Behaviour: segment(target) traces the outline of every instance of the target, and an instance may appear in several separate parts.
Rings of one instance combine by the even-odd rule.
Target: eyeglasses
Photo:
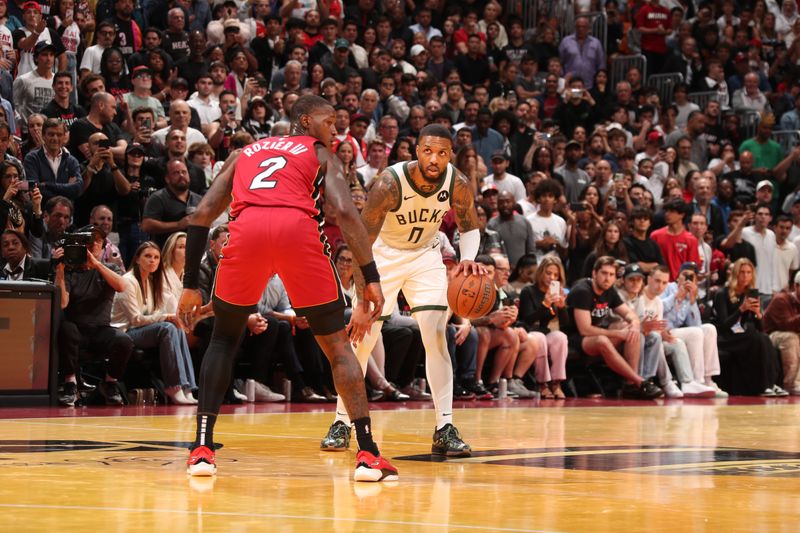
[[[349,258],[339,257],[336,261],[337,263],[341,263],[345,265],[351,265],[353,262],[353,260]]]

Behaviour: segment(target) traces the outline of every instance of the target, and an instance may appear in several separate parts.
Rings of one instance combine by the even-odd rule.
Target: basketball
[[[477,275],[471,274],[467,276],[459,275],[449,282],[447,297],[449,305],[455,314],[464,318],[471,319],[479,318],[489,313],[495,304],[496,294],[493,279],[487,275]]]

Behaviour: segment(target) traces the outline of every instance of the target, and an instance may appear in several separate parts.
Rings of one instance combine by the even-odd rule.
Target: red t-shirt
[[[319,142],[316,138],[308,136],[291,136],[289,137],[268,137],[245,147],[236,164],[232,191],[231,216],[235,219],[247,206],[268,207],[290,207],[302,210],[312,217],[319,216],[318,201],[323,180],[319,174],[320,165],[314,145]]]
[[[698,250],[698,241],[692,234],[685,230],[681,233],[677,235],[670,234],[666,226],[652,232],[650,238],[659,245],[663,257],[670,270],[670,277],[671,281],[675,280],[680,272],[680,266],[685,262],[690,261],[700,265],[700,260]]]
[[[669,31],[671,28],[671,16],[669,10],[663,7],[657,3],[644,5],[638,12],[636,16],[636,26],[639,28],[650,28],[655,29],[660,25]],[[641,46],[642,50],[654,53],[667,53],[666,39],[666,35],[654,34],[641,34]]]
[[[470,34],[468,34],[464,28],[460,28],[454,32],[453,37],[454,43],[467,43]],[[485,33],[481,32],[476,32],[481,41],[485,43],[486,41],[486,37]]]

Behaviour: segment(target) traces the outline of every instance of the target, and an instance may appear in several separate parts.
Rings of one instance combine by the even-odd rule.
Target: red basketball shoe
[[[187,473],[193,476],[212,476],[216,474],[215,452],[206,446],[199,446],[191,450],[187,463]]]
[[[383,456],[375,456],[368,451],[360,450],[357,455],[357,466],[354,475],[355,481],[371,482],[388,481],[397,481],[399,478],[397,469],[390,464]]]

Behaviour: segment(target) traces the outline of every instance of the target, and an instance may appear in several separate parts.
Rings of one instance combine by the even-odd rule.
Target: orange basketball
[[[496,294],[493,279],[487,275],[459,275],[449,282],[447,297],[449,305],[456,315],[469,319],[479,318],[489,313],[495,304]]]

